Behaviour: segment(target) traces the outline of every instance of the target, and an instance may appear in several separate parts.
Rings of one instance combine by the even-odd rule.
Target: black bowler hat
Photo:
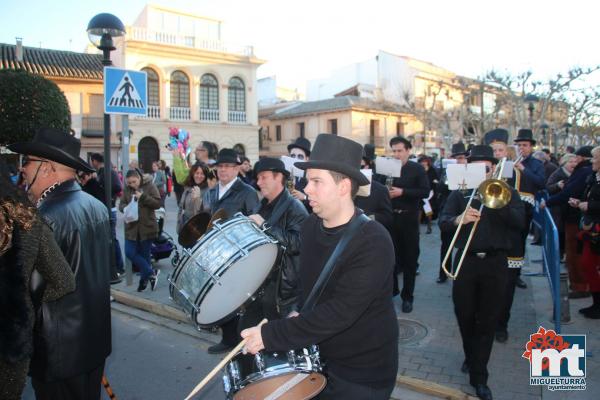
[[[289,152],[294,148],[298,148],[304,151],[306,155],[306,156],[310,156],[311,152],[311,142],[307,139],[303,137],[298,137],[295,141],[287,146],[288,152]]]
[[[575,155],[587,158],[592,158],[592,154],[591,152],[593,148],[593,146],[581,146],[575,153]]]
[[[219,151],[216,162],[215,164],[226,163],[241,165],[242,163],[238,154],[235,150],[228,148],[224,148]]]
[[[491,145],[495,143],[502,143],[507,144],[509,136],[507,129],[498,128],[488,132],[485,134],[483,143],[487,145]]]
[[[254,168],[254,172],[257,176],[260,172],[269,171],[275,172],[279,172],[283,174],[287,177],[291,174],[285,168],[285,164],[279,159],[266,157],[261,159],[255,164]]]
[[[21,154],[37,156],[61,164],[79,171],[83,171],[92,173],[96,171],[89,164],[79,157],[81,146],[80,140],[75,137],[70,133],[54,128],[42,128],[35,133],[32,140],[28,142],[19,142],[7,145],[11,151]]]
[[[537,144],[536,143],[536,142],[533,138],[533,134],[531,129],[519,129],[517,137],[513,140],[516,142],[524,141],[528,141],[533,145]]]
[[[451,148],[451,153],[450,157],[453,158],[457,156],[463,155],[467,155],[468,153],[463,142],[459,142],[454,144],[453,144]]]
[[[361,145],[349,139],[335,135],[329,134],[318,134],[310,161],[304,162],[297,162],[293,165],[303,170],[310,169],[321,169],[333,171],[343,174],[356,181],[359,186],[367,185],[371,182],[360,172],[363,149]]]
[[[494,156],[492,147],[488,145],[475,145],[470,149],[470,153],[467,159],[469,163],[477,161],[489,161],[497,165],[498,161]]]

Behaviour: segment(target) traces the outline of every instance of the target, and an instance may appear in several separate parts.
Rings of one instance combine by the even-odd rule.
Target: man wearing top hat
[[[307,170],[308,183],[305,189],[314,212],[304,222],[301,232],[300,267],[301,311],[294,317],[271,321],[263,325],[242,331],[242,336],[248,339],[245,349],[253,354],[261,350],[283,351],[319,344],[321,357],[326,364],[328,381],[321,398],[331,399],[389,399],[396,379],[398,356],[397,340],[398,331],[392,299],[392,278],[394,262],[394,250],[389,234],[382,225],[374,221],[365,222],[361,212],[354,206],[353,199],[360,185],[368,184],[368,179],[359,171],[362,149],[359,144],[343,137],[322,133],[317,138],[310,162],[295,163],[296,167]],[[324,267],[343,235],[357,227],[356,234],[351,237],[338,258],[331,276],[319,296],[309,296]]]
[[[440,266],[438,274],[438,278],[436,282],[441,284],[447,281],[447,277],[442,267],[442,263],[451,243],[453,235],[453,232],[441,231],[441,238],[440,261]],[[450,159],[456,160],[456,164],[467,164],[467,158],[468,152],[463,142],[459,142],[452,145]],[[450,193],[447,183],[446,169],[443,167],[440,188],[440,210],[442,210]],[[446,264],[446,269],[450,272],[451,266]],[[450,256],[447,263],[452,264],[452,259]]]
[[[524,229],[524,207],[515,190],[511,189],[511,200],[505,207],[498,209],[485,208],[479,213],[480,201],[476,196],[469,209],[465,210],[471,190],[466,193],[460,190],[452,191],[440,216],[439,223],[441,230],[455,233],[463,214],[465,215],[460,233],[455,246],[458,250],[454,261],[455,269],[462,253],[466,251],[463,264],[452,289],[454,308],[463,344],[465,359],[461,371],[469,373],[471,385],[475,388],[477,397],[492,400],[491,391],[487,385],[488,375],[487,365],[491,353],[495,330],[502,303],[498,300],[504,296],[508,270],[507,265],[507,253],[511,246],[510,229]],[[485,145],[477,145],[472,148],[468,157],[468,163],[485,163],[488,180],[492,175],[498,160],[494,158],[492,147]],[[475,221],[479,221],[477,228],[469,248],[465,249],[467,239]]]
[[[30,142],[15,143],[8,146],[10,150],[23,155],[21,172],[31,199],[36,205],[40,214],[51,226],[55,239],[75,274],[76,290],[56,301],[43,304],[37,312],[34,339],[34,353],[30,368],[32,383],[37,399],[99,399],[105,360],[111,352],[111,330],[109,285],[110,275],[111,232],[108,211],[102,203],[82,190],[76,180],[76,171],[95,172],[79,155],[81,146],[80,141],[69,133],[56,129],[46,128],[38,131]]]
[[[298,137],[295,141],[287,146],[288,152],[290,157],[294,158],[300,162],[304,162],[309,160],[311,152],[311,142],[307,139],[303,137]],[[293,197],[303,202],[310,213],[310,208],[308,205],[308,200],[307,196],[304,192],[304,188],[307,184],[306,178],[302,177],[303,178],[294,177],[294,189],[290,192]]]
[[[232,149],[224,148],[219,151],[216,162],[216,166],[218,179],[218,184],[207,192],[207,200],[211,210],[211,215],[222,208],[225,211],[228,218],[239,212],[247,216],[251,214],[255,208],[259,203],[257,193],[254,188],[246,184],[238,178],[241,162],[239,155]],[[222,337],[221,342],[208,348],[208,352],[212,354],[216,354],[225,352],[231,349],[239,342],[237,324],[238,326],[238,318],[236,317],[221,326],[222,332]]]

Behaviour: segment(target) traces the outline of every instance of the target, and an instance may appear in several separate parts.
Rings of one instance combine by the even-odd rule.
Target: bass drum
[[[232,318],[240,308],[253,299],[270,273],[278,257],[279,248],[276,241],[267,235],[248,218],[239,213],[224,222],[216,221],[211,229],[190,249],[183,249],[183,256],[169,280],[170,298],[182,308],[199,328],[212,328]]]

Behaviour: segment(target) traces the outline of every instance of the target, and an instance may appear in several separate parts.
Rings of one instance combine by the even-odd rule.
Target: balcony
[[[169,109],[169,117],[171,120],[175,120],[186,121],[191,119],[191,111],[189,107],[172,107],[170,108]]]
[[[103,137],[104,133],[103,116],[82,116],[82,128],[81,135],[84,137]]]
[[[137,118],[144,119],[160,120],[160,106],[149,105],[147,111],[147,115],[145,116],[137,116]]]
[[[244,111],[229,111],[228,114],[228,120],[230,123],[237,124],[241,124],[246,123],[246,112]]]
[[[219,120],[219,110],[217,109],[210,109],[200,108],[200,121],[207,122],[218,122]]]
[[[254,57],[253,46],[227,44],[219,40],[206,39],[199,36],[193,36],[163,31],[154,30],[141,27],[130,26],[125,30],[127,31],[126,40],[149,42],[175,46],[185,47],[209,51],[224,53],[234,54],[247,57]]]

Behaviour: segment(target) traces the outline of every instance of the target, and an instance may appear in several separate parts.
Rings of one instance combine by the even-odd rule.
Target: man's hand
[[[391,199],[402,196],[403,194],[403,190],[402,188],[392,187],[389,190],[390,197]]]
[[[520,170],[521,171],[522,171],[526,168],[525,167],[521,162],[514,164],[514,168],[516,168]]]
[[[302,192],[295,189],[292,189],[291,192],[292,196],[297,199],[301,201],[307,200],[307,195]]]
[[[563,189],[565,184],[564,180],[560,180],[562,181],[557,182],[557,186],[562,190]]]
[[[587,212],[588,208],[588,202],[581,202],[578,204],[578,208],[583,212]]]
[[[293,311],[289,313],[286,318],[291,318],[298,317],[300,315],[297,311]]]
[[[578,208],[579,206],[580,200],[575,198],[569,198],[568,203],[571,207]]]
[[[471,207],[468,207],[470,208],[466,210],[464,214],[464,218],[462,222],[464,224],[468,224],[474,222],[479,221],[481,214],[478,210]],[[462,215],[460,215],[456,217],[455,223],[457,226],[460,221],[461,217],[461,216]]]
[[[259,227],[262,226],[265,221],[263,217],[261,215],[257,214],[253,214],[248,217],[250,219],[258,225]]]
[[[264,349],[264,346],[261,333],[261,325],[243,330],[241,333],[242,338],[247,339],[246,345],[245,345],[243,350],[244,354],[247,353],[255,354]]]

